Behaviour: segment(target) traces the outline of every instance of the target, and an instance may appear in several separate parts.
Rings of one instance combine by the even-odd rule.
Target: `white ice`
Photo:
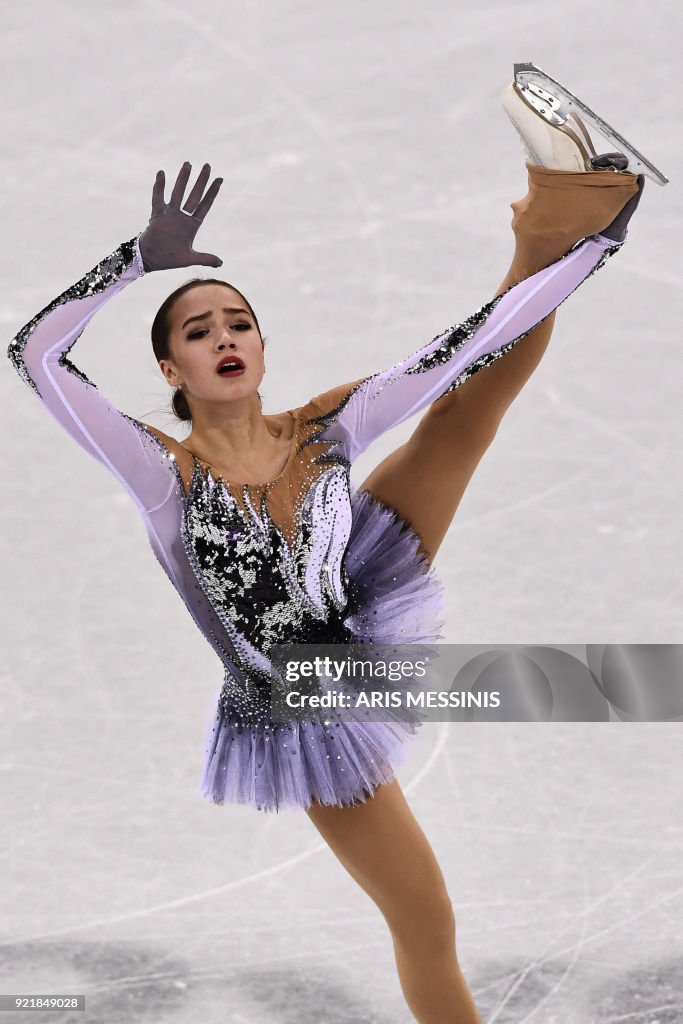
[[[515,61],[532,60],[573,88],[671,177],[664,189],[649,180],[626,247],[562,307],[548,353],[508,413],[470,485],[435,564],[448,589],[449,643],[677,643],[681,641],[681,155],[680,61],[683,15],[679,3],[401,0],[224,2],[25,0],[2,6],[2,322],[7,342],[40,309],[147,222],[154,173],[209,161],[226,182],[196,245],[225,259],[221,274],[249,297],[268,339],[263,409],[278,412],[333,386],[389,366],[489,300],[506,272],[513,249],[509,204],[527,190],[523,152],[497,100]],[[151,554],[136,510],[114,479],[63,433],[5,361],[1,367],[3,478],[2,685],[0,691],[0,993],[86,993],[86,1014],[26,1014],[20,1019],[171,1024],[405,1024],[412,1019],[400,991],[385,921],[301,813],[266,815],[242,807],[213,807],[198,796],[203,734],[222,671]],[[399,778],[443,868],[456,913],[460,962],[487,1024],[666,1024],[683,1019],[681,741],[676,723],[429,724]],[[175,270],[139,281],[99,312],[71,353],[73,360],[124,410],[183,438],[149,342],[151,320],[163,297],[194,273]],[[355,466],[355,483],[410,434],[416,418],[379,441]]]

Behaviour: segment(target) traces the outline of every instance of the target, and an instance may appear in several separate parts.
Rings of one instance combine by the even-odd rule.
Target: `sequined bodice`
[[[232,488],[196,461],[190,489],[183,506],[181,532],[187,555],[199,580],[223,620],[228,620],[254,649],[266,654],[273,643],[308,642],[344,610],[347,600],[343,558],[351,527],[349,467],[342,462],[314,463],[296,454],[273,486],[243,486],[237,498]]]

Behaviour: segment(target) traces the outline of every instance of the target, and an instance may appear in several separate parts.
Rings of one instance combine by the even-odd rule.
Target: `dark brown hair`
[[[154,354],[158,362],[162,359],[170,359],[169,316],[173,306],[178,298],[186,292],[201,285],[214,284],[230,287],[242,299],[252,316],[264,347],[264,341],[257,318],[248,300],[231,284],[222,280],[211,278],[194,278],[173,291],[164,301],[156,313],[151,329],[151,337]],[[181,389],[175,389],[172,400],[172,409],[177,418],[183,421],[191,421],[191,415],[186,396]],[[262,400],[259,393],[259,400],[262,405]]]

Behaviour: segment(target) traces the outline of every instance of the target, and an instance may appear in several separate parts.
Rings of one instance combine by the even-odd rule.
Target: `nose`
[[[227,345],[228,347],[235,348],[235,343],[226,330],[225,329],[217,344],[217,348],[221,350]]]

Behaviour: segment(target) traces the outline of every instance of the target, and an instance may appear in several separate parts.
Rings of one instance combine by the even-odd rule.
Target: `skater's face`
[[[169,344],[170,358],[160,360],[160,367],[170,385],[181,386],[189,401],[224,402],[256,395],[265,371],[263,342],[254,319],[240,294],[226,285],[208,284],[189,289],[176,300],[168,314]],[[219,374],[216,368],[220,361],[231,356],[239,357],[244,365],[243,372],[227,376]]]

